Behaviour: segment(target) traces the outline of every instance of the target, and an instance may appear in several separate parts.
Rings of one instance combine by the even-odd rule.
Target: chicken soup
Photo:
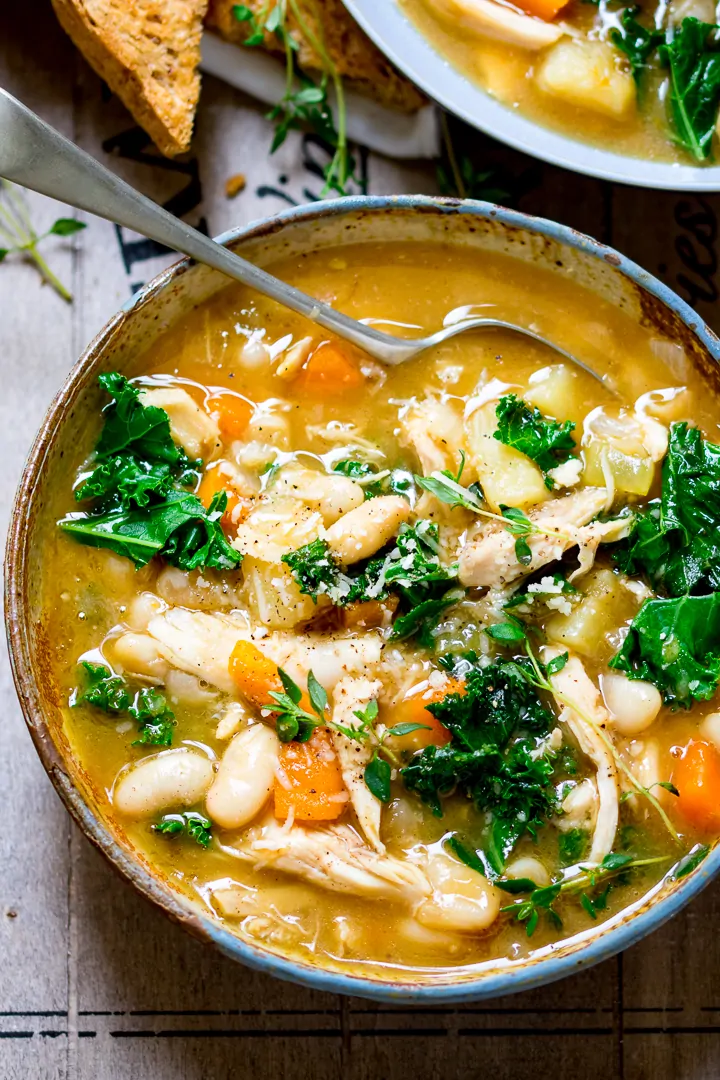
[[[326,967],[396,978],[525,956],[608,920],[700,863],[720,828],[720,449],[718,400],[681,348],[564,276],[500,255],[429,244],[397,242],[328,250],[275,265],[276,274],[358,318],[426,332],[482,296],[483,311],[534,327],[597,370],[599,379],[528,340],[499,329],[457,338],[403,366],[386,369],[237,285],[230,286],[174,324],[128,371],[100,376],[106,406],[88,422],[54,507],[58,525],[45,539],[44,604],[67,737],[118,829],[168,881],[246,939]]]
[[[541,124],[612,151],[643,159],[704,165],[713,159],[717,144],[717,124],[720,99],[720,57],[714,4],[709,0],[672,0],[668,3],[629,4],[619,0],[526,0],[513,4],[498,0],[399,0],[402,7],[433,44],[461,71],[501,102]]]

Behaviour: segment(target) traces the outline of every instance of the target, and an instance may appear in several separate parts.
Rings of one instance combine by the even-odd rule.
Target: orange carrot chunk
[[[685,748],[673,771],[672,781],[679,793],[675,804],[687,821],[698,829],[704,831],[715,831],[720,828],[720,754],[713,744],[698,740],[691,740]]]
[[[428,730],[418,729],[405,735],[391,736],[393,748],[417,750],[431,745],[442,746],[450,742],[452,737],[450,731],[427,709],[428,705],[442,700],[450,694],[462,694],[466,693],[464,682],[451,677],[443,686],[434,689],[430,688],[421,693],[406,695],[393,710],[389,727],[402,723],[416,723],[424,725]]]
[[[217,467],[205,471],[196,494],[205,507],[209,507],[214,496],[221,491],[225,491],[227,498],[227,505],[221,521],[222,528],[226,531],[233,532],[238,524],[239,516],[234,516],[233,512],[243,501],[238,493],[233,487],[228,477],[224,476]]]
[[[552,21],[567,4],[568,0],[516,0],[517,6],[529,15],[538,17],[548,22]]]
[[[347,805],[349,796],[343,782],[340,766],[326,730],[317,728],[307,743],[288,743],[281,747],[279,771],[275,781],[274,795],[275,815],[279,820],[286,820],[292,810],[296,821],[331,821],[340,817]]]
[[[276,664],[262,653],[252,642],[242,640],[237,642],[231,654],[229,665],[229,672],[242,694],[248,701],[259,709],[273,706],[276,701],[270,696],[271,692],[283,693],[284,690]],[[303,692],[299,707],[312,714],[312,706],[307,693]]]
[[[206,409],[216,422],[222,435],[232,439],[237,439],[243,436],[253,411],[252,405],[243,398],[231,391],[215,393],[207,398],[205,404]]]
[[[339,345],[331,342],[322,345],[313,353],[296,381],[296,385],[311,393],[320,394],[339,394],[362,385],[364,378],[358,366]]]

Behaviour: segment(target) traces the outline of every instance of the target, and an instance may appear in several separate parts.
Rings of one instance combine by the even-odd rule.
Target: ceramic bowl
[[[683,191],[716,191],[720,189],[720,166],[697,166],[649,160],[623,155],[580,141],[541,125],[496,100],[450,64],[404,14],[397,0],[343,0],[350,13],[388,58],[431,98],[468,123],[514,148],[555,165],[606,180],[649,188]]]
[[[607,958],[662,924],[701,890],[720,868],[720,848],[716,848],[693,874],[678,882],[659,885],[640,903],[561,946],[537,950],[529,959],[494,961],[470,968],[436,970],[385,979],[354,975],[286,956],[271,947],[244,939],[216,921],[206,908],[173,890],[168,880],[136,852],[126,834],[110,816],[107,798],[73,758],[63,728],[60,693],[53,673],[39,586],[43,557],[42,530],[53,527],[54,490],[66,480],[63,456],[74,457],[77,427],[101,405],[96,376],[102,371],[123,369],[179,316],[229,283],[217,272],[182,259],[147,285],[115,315],[82,355],[51,406],[31,450],[14,505],[6,553],[6,621],[15,683],[26,721],[43,764],[67,808],[85,834],[136,889],[200,939],[246,965],[314,988],[394,1002],[458,1002],[492,997],[545,983]],[[296,209],[224,235],[220,240],[262,267],[288,255],[363,241],[416,240],[457,244],[476,252],[503,252],[558,274],[570,273],[593,293],[624,307],[634,318],[681,343],[690,361],[717,382],[720,342],[687,305],[661,283],[616,252],[563,226],[487,204],[404,196],[393,198],[352,198]]]

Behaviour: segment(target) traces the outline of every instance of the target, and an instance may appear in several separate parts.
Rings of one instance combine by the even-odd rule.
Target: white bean
[[[614,728],[624,737],[631,737],[647,729],[655,720],[662,705],[662,698],[656,687],[648,682],[640,680],[632,680],[621,674],[609,674],[602,677],[602,689],[604,701],[612,719]]]
[[[340,561],[348,565],[371,556],[386,544],[397,532],[401,524],[408,520],[411,512],[409,504],[400,496],[382,496],[366,502],[344,515],[327,530],[326,538],[330,548]]]
[[[250,370],[256,370],[270,364],[270,351],[261,341],[250,339],[242,347],[239,358],[243,367]]]
[[[433,891],[432,898],[422,902],[414,915],[421,924],[432,929],[465,932],[478,932],[487,929],[498,916],[501,902],[499,892],[479,873],[445,856],[439,855],[432,857],[427,868]]]
[[[700,724],[700,734],[706,739],[712,743],[720,750],[720,712],[714,712],[707,715]]]
[[[132,630],[139,631],[146,630],[151,619],[162,612],[166,606],[163,600],[151,592],[144,591],[133,598],[127,609],[125,620]]]
[[[544,887],[550,884],[550,875],[545,867],[538,859],[526,856],[517,858],[507,865],[505,873],[507,877],[514,879],[519,879],[524,878],[529,879],[539,886]]]
[[[324,473],[316,470],[289,467],[281,470],[279,477],[273,486],[273,493],[300,499],[304,504],[321,513],[325,527],[331,525],[342,516],[363,504],[365,500],[363,488],[348,477]]]
[[[184,748],[180,748],[163,752],[144,759],[128,770],[120,774],[114,786],[112,798],[115,809],[131,817],[140,818],[150,816],[167,807],[190,806],[202,800],[211,786],[214,774],[212,763],[201,753]]]
[[[224,754],[206,800],[207,813],[222,828],[239,828],[251,821],[262,809],[272,793],[279,757],[280,742],[275,732],[264,724],[257,723],[235,735]]]
[[[120,664],[124,670],[158,680],[163,682],[169,670],[169,665],[160,652],[156,641],[149,634],[130,632],[124,634],[113,642],[113,652],[116,662]]]
[[[141,395],[143,404],[156,406],[164,410],[169,416],[172,436],[183,448],[192,459],[201,457],[207,459],[220,446],[220,435],[218,427],[214,420],[200,408],[187,391],[177,387],[162,387],[157,389],[145,390]]]

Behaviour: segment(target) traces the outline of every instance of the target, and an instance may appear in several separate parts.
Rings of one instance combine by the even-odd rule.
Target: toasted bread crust
[[[51,0],[60,23],[95,71],[121,99],[139,125],[147,132],[164,155],[173,156],[188,149],[200,88],[198,69],[203,18],[208,0]]]
[[[402,112],[415,112],[425,103],[425,99],[413,84],[398,72],[370,40],[350,16],[341,0],[297,0],[303,20],[312,35],[322,41],[339,74],[354,88],[384,105]],[[227,40],[241,45],[249,33],[249,24],[239,22],[231,12],[238,0],[210,0],[206,24]],[[316,50],[304,35],[291,13],[287,24],[300,46],[297,56],[300,67],[310,72],[323,70],[323,63]],[[283,51],[275,35],[265,34],[265,46],[274,53]],[[257,13],[265,7],[264,0],[245,0],[245,5]]]

